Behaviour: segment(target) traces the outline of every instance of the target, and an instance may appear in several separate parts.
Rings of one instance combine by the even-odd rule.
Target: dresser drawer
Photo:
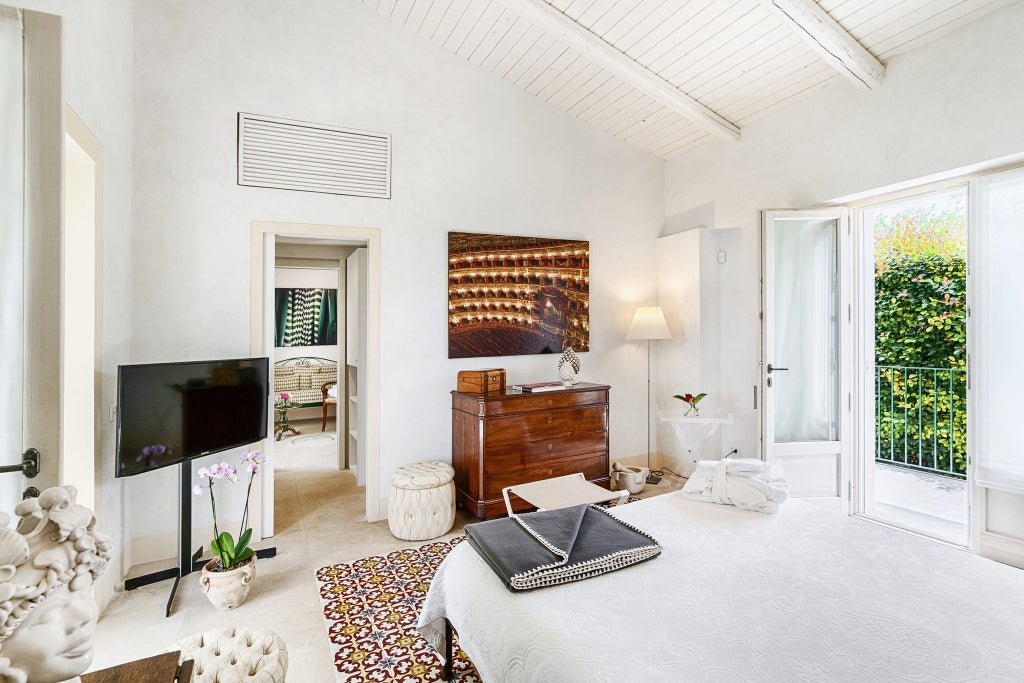
[[[578,391],[560,390],[530,394],[526,393],[519,395],[507,397],[499,401],[487,401],[483,403],[482,412],[484,416],[504,415],[518,413],[608,403],[608,389],[596,389],[585,391]]]
[[[607,406],[591,406],[569,408],[502,416],[485,420],[485,443],[488,447],[504,443],[521,443],[563,436],[569,436],[575,433],[590,432],[607,429]]]
[[[496,446],[489,449],[484,464],[484,471],[489,474],[497,474],[510,470],[572,457],[597,453],[604,454],[607,450],[607,429],[593,432],[576,433],[570,436]]]
[[[556,461],[549,464],[528,466],[520,469],[494,473],[485,476],[485,498],[492,498],[500,495],[503,488],[520,484],[581,472],[586,479],[590,480],[608,477],[608,464],[607,453],[601,453]]]

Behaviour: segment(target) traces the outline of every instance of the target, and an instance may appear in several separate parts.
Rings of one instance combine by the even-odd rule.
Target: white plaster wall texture
[[[723,447],[738,446],[744,454],[757,453],[758,421],[750,398],[753,386],[759,383],[759,328],[760,210],[772,208],[809,208],[843,196],[1024,152],[1024,87],[1024,43],[1019,38],[1024,25],[1024,3],[1018,3],[889,63],[884,86],[867,94],[842,84],[745,128],[739,144],[708,143],[666,164],[666,225],[680,230],[698,225],[736,229],[738,239],[723,270],[722,387],[724,401],[737,416],[736,425],[725,432]]]
[[[64,92],[66,101],[84,121],[104,147],[103,228],[103,287],[102,410],[116,402],[116,367],[126,361],[129,343],[132,290],[131,216],[132,194],[132,111],[133,5],[130,0],[92,0],[86,3],[69,0],[8,0],[8,4],[26,9],[60,15],[62,19]],[[100,526],[114,540],[115,548],[121,548],[127,540],[123,507],[123,484],[114,478],[115,424],[103,420],[99,498]],[[101,601],[105,603],[126,566],[118,567],[122,559],[116,557],[101,588]]]
[[[450,390],[460,369],[494,366],[506,367],[513,382],[555,378],[555,356],[447,360],[446,231],[458,230],[587,239],[591,241],[591,353],[583,355],[583,379],[612,384],[611,456],[645,453],[642,432],[646,363],[623,339],[634,307],[654,303],[654,243],[664,216],[664,164],[579,122],[355,3],[318,0],[286,5],[268,0],[208,3],[179,0],[149,4],[135,15],[135,261],[132,362],[240,355],[248,353],[248,245],[250,221],[265,220],[380,227],[382,231],[381,349],[382,497],[392,468],[411,461],[450,459]],[[394,134],[393,199],[384,200],[240,187],[235,182],[236,112],[245,111]],[[174,472],[160,472],[130,481],[134,536],[173,531]]]

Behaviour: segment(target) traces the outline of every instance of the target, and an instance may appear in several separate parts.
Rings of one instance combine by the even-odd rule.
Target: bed
[[[799,501],[786,502],[775,515],[752,513],[668,494],[613,509],[615,515],[652,534],[665,547],[661,556],[630,568],[585,581],[524,593],[510,593],[468,543],[458,545],[440,566],[425,601],[418,628],[443,653],[446,619],[458,634],[460,644],[486,683],[636,681],[1024,681],[1024,571]]]

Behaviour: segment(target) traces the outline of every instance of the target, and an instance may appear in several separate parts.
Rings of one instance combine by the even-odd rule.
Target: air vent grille
[[[390,199],[391,134],[369,132],[244,113],[240,113],[238,121],[238,185]]]

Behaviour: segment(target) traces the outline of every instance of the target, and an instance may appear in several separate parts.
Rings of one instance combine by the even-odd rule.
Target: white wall
[[[836,198],[1024,151],[1024,40],[1024,3],[1018,3],[889,63],[884,86],[868,94],[842,84],[743,129],[739,144],[708,143],[666,164],[666,224],[670,232],[700,226],[739,229],[738,247],[730,253],[724,276],[731,285],[723,288],[722,392],[731,412],[737,412],[737,425],[723,435],[746,454],[756,453],[758,429],[751,398],[752,387],[758,383],[760,216],[761,209],[812,207]],[[1024,539],[1024,520],[1018,520],[1016,535]],[[1008,523],[1004,516],[995,514],[1001,525]]]
[[[179,0],[139,5],[135,25],[135,262],[132,359],[139,362],[247,354],[249,346],[248,306],[249,228],[254,219],[382,228],[381,356],[382,496],[393,467],[420,459],[450,459],[450,395],[458,369],[498,365],[508,368],[510,381],[533,381],[555,377],[555,356],[447,361],[446,231],[459,230],[588,239],[592,250],[592,352],[583,356],[583,379],[612,384],[611,456],[646,452],[642,435],[634,426],[644,420],[645,359],[622,340],[635,305],[654,303],[654,240],[663,225],[664,164],[597,131],[351,1],[310,0],[299,5],[265,0],[209,2]],[[379,200],[236,186],[236,113],[244,111],[392,133],[394,137],[393,199]],[[174,474],[161,471],[132,481],[132,534],[143,536],[173,531]]]
[[[87,3],[74,0],[5,0],[5,4],[63,16],[63,76],[65,99],[87,125],[104,147],[103,248],[103,334],[102,355],[104,408],[116,401],[116,366],[127,361],[131,305],[132,97],[133,14],[131,0],[91,0]],[[102,482],[96,496],[104,501],[99,523],[103,531],[113,538],[116,553],[126,540],[122,502],[122,481],[114,479],[114,423],[105,422],[102,432]],[[100,588],[101,601],[105,603],[123,573],[122,560],[125,556],[116,556]]]

